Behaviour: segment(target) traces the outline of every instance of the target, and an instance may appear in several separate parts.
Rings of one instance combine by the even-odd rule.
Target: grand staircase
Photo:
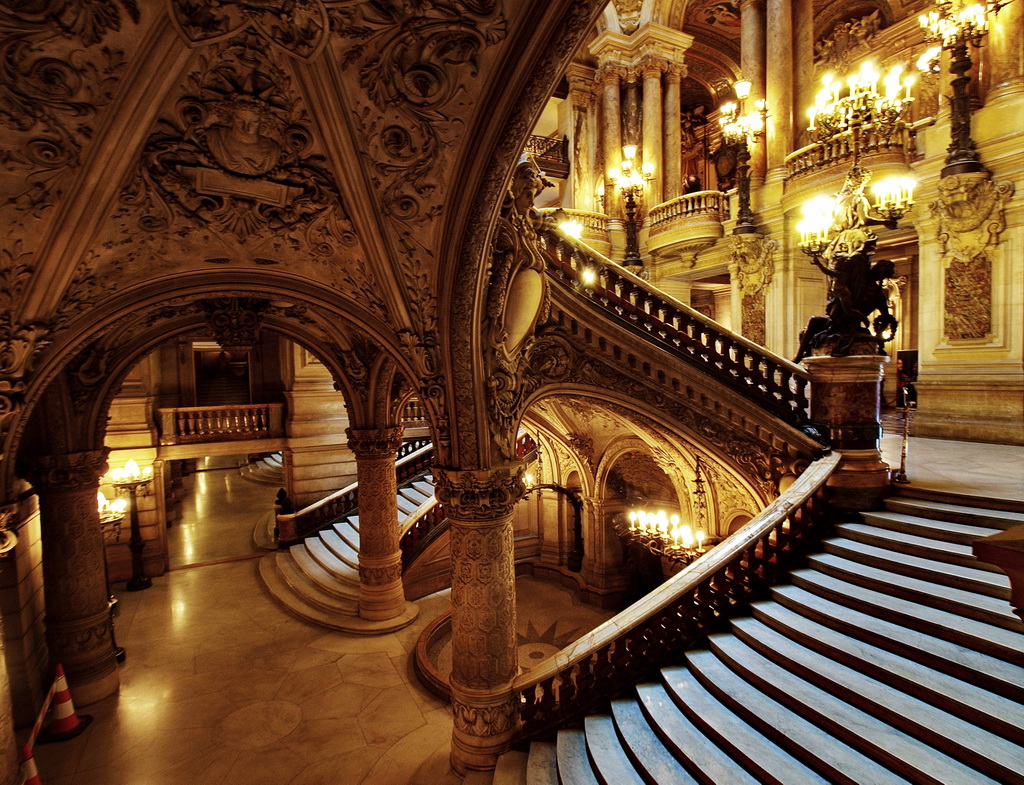
[[[534,742],[527,753],[511,751],[500,759],[492,780],[495,785],[627,785],[645,783],[718,783],[722,785],[822,783],[977,785],[984,783],[1024,783],[1024,626],[1008,605],[1009,583],[1004,574],[972,557],[971,541],[1024,522],[1024,513],[893,496],[883,512],[865,513],[862,521],[839,525],[832,539],[767,600],[753,604],[752,614],[732,620],[729,631],[709,636],[704,646],[681,655],[679,665],[662,669],[658,681],[644,683],[609,704],[607,713],[586,717],[581,728],[560,730],[554,743]]]
[[[407,601],[404,614],[388,621],[367,621],[358,616],[359,577],[358,572],[359,542],[359,517],[357,512],[342,516],[285,550],[271,553],[261,559],[259,569],[261,578],[271,595],[297,617],[328,628],[358,634],[381,634],[404,627],[416,617],[417,609],[413,603]],[[400,486],[397,493],[398,511],[396,526],[403,530],[409,519],[434,498],[433,477],[429,474],[422,474]]]

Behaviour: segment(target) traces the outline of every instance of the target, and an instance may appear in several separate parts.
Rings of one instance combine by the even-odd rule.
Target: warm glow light
[[[121,514],[126,512],[128,505],[128,499],[119,498],[112,501],[109,505],[109,510],[114,513]]]
[[[107,510],[109,505],[107,500],[105,496],[102,492],[98,491],[97,494],[97,503],[98,511],[102,513]]]
[[[628,161],[632,161],[635,157],[637,152],[637,147],[634,145],[626,145],[622,147],[623,154],[623,158]]]
[[[734,90],[738,99],[745,99],[750,95],[752,84],[749,80],[743,80],[735,82],[734,86]]]
[[[584,226],[577,220],[573,219],[560,222],[559,227],[563,233],[571,237],[578,239],[582,236]]]
[[[584,268],[581,272],[580,279],[581,277],[581,282],[585,285],[592,285],[596,280],[596,274],[592,269],[588,268]]]

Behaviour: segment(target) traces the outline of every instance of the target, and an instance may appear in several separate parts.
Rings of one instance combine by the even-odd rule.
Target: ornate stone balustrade
[[[723,224],[729,217],[729,201],[727,195],[719,191],[700,191],[678,197],[652,208],[648,216],[649,228],[647,250],[652,256],[662,258],[678,255],[695,262],[697,254],[713,245],[724,233]]]
[[[283,549],[302,540],[308,534],[354,511],[358,506],[358,483],[353,483],[296,512],[276,515],[277,545]],[[405,442],[398,450],[396,464],[396,478],[400,484],[427,470],[433,461],[433,446],[428,442],[417,440]]]
[[[652,208],[649,214],[650,230],[651,235],[668,230],[677,222],[697,216],[704,216],[714,218],[720,223],[729,218],[729,202],[727,194],[717,191],[701,191],[683,195]]]
[[[239,405],[212,407],[181,407],[158,409],[161,428],[160,444],[167,445],[281,437],[284,435],[283,424],[283,404],[278,403]]]
[[[805,369],[734,333],[665,294],[613,262],[566,239],[553,229],[546,229],[546,235],[550,277],[648,336],[653,343],[693,364],[766,410],[797,428],[806,425],[809,415],[809,374]]]
[[[789,181],[836,166],[848,167],[852,161],[852,136],[848,134],[840,134],[824,142],[817,142],[806,146],[790,154],[786,159],[788,170],[787,180]],[[891,158],[896,162],[908,164],[913,160],[916,154],[916,131],[914,127],[905,127],[888,137],[878,133],[874,127],[869,126],[861,130],[861,154],[866,165],[882,156]]]
[[[840,461],[841,455],[835,452],[814,462],[792,486],[749,523],[638,602],[514,681],[513,690],[518,699],[519,721],[516,737],[519,741],[531,739],[597,709],[623,689],[655,674],[659,668],[678,662],[685,649],[724,624],[729,617],[748,608],[750,602],[766,596],[771,585],[783,577],[825,534],[830,526],[824,485]]]

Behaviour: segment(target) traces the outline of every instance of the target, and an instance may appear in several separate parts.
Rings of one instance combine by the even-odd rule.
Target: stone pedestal
[[[356,457],[359,492],[359,518],[360,540],[359,565],[359,614],[362,619],[381,621],[396,618],[404,612],[405,601],[401,575],[401,556],[399,540],[395,454],[401,443],[402,428],[398,426],[381,429],[347,429],[348,445]]]
[[[87,705],[118,692],[119,674],[111,642],[111,626],[104,562],[104,543],[96,500],[99,479],[106,469],[106,450],[35,457],[26,466],[28,477],[38,493],[40,511],[47,640],[51,663],[62,663],[76,705]]]
[[[880,355],[856,355],[845,357],[809,357],[803,361],[811,375],[811,418],[830,439],[832,447],[843,454],[843,458],[828,484],[833,505],[844,510],[861,511],[879,508],[890,487],[889,467],[880,457],[880,412],[882,369],[888,358]]]
[[[464,776],[468,771],[493,769],[498,756],[509,748],[516,723],[517,706],[510,686],[517,672],[516,616],[512,508],[523,495],[523,464],[519,463],[490,470],[466,471],[435,469],[437,499],[445,506],[451,525],[452,607],[452,668],[450,680],[454,723],[451,762],[456,772]]]

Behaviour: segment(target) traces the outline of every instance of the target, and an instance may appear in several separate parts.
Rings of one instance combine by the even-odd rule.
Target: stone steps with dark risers
[[[1006,576],[997,567],[978,560],[973,553],[970,542],[965,543],[951,542],[930,537],[866,524],[843,524],[836,527],[836,533],[847,539],[891,551],[896,550],[902,555],[916,557],[934,562],[994,573],[1004,579]],[[999,530],[974,528],[978,538]]]

